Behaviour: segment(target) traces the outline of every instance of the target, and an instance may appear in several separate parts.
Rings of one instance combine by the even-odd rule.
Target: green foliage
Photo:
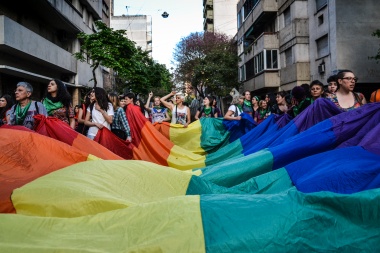
[[[141,50],[141,48],[136,48],[135,43],[130,40],[125,36],[126,30],[114,30],[108,27],[102,21],[96,21],[95,24],[98,32],[91,34],[79,33],[78,38],[82,41],[80,52],[73,54],[77,59],[84,62],[91,58],[92,63],[91,66],[93,73],[94,87],[97,83],[95,71],[100,65],[113,69],[116,73],[116,90],[123,93],[125,89],[130,89],[136,93],[148,93],[154,87],[162,88],[169,91],[171,84],[171,75],[164,65],[157,63],[149,56],[148,52]]]
[[[222,96],[228,94],[231,89],[238,87],[238,58],[236,50],[236,46],[234,42],[224,34],[206,32],[202,33],[192,33],[187,37],[182,39],[177,45],[174,54],[174,59],[177,63],[177,67],[175,71],[176,82],[191,83],[201,97],[203,97],[208,94],[214,94]]]

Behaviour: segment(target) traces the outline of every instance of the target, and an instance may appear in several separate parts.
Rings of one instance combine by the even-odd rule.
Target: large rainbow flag
[[[110,134],[106,131],[100,131],[97,141],[82,139],[85,144],[78,144],[80,137],[72,138],[70,142],[61,137],[52,137],[60,122],[42,118],[40,128],[47,128],[39,133],[7,127],[0,127],[2,152],[0,174],[0,211],[0,252],[365,252],[380,252],[380,137],[380,103],[369,104],[350,112],[341,112],[324,100],[313,105],[293,120],[272,116],[234,141],[222,144],[215,142],[220,148],[204,155],[194,153],[181,147],[180,141],[175,145],[148,122],[141,119],[138,114],[128,116],[135,140],[129,145],[130,160],[124,160],[107,150],[102,158],[86,150],[83,145],[93,145],[100,149],[104,149],[99,139]],[[152,149],[157,144],[157,157],[161,152],[177,162],[169,164],[165,159],[154,157]],[[206,165],[207,157],[214,154],[221,156],[211,165]],[[200,138],[205,138],[207,133],[202,132],[202,122],[198,122],[201,133]],[[184,153],[177,157],[172,151],[173,147]],[[185,166],[175,169],[183,157]],[[193,155],[200,160],[193,161],[188,158]],[[222,159],[221,150],[225,150],[227,155]],[[67,128],[67,135],[75,135]]]

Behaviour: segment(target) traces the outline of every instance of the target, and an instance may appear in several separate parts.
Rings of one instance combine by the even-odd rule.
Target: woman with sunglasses
[[[329,93],[326,97],[330,100],[340,109],[344,111],[352,110],[361,106],[367,103],[365,98],[363,94],[361,93],[354,92],[355,85],[358,79],[351,70],[341,70],[336,76],[338,87],[336,93]]]
[[[172,114],[172,119],[171,123],[174,124],[181,124],[185,129],[191,122],[191,118],[190,111],[189,107],[185,106],[184,103],[185,98],[183,94],[181,93],[177,93],[176,91],[172,91],[172,92],[165,96],[160,99],[161,103],[166,107],[171,110]],[[172,103],[166,101],[167,99],[171,97],[171,96],[175,96],[175,100],[176,104],[172,104]]]

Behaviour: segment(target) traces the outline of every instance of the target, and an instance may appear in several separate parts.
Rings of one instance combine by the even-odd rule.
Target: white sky
[[[203,0],[114,0],[114,16],[127,15],[150,15],[152,18],[152,51],[153,59],[162,64],[166,64],[167,68],[171,67],[172,56],[173,50],[182,37],[187,37],[190,33],[203,31]],[[164,18],[160,15],[165,11],[169,14],[169,18]]]

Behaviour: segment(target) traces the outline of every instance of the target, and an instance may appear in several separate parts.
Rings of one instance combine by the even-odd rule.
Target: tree
[[[131,59],[136,52],[136,48],[134,42],[125,37],[125,30],[117,30],[115,31],[104,23],[100,21],[94,21],[98,32],[92,33],[94,34],[79,33],[78,38],[82,41],[80,51],[73,55],[79,60],[83,62],[87,61],[89,57],[92,61],[91,67],[93,75],[94,87],[97,87],[97,81],[95,73],[96,69],[101,65],[112,69],[122,76],[128,76],[133,63]]]
[[[130,88],[136,93],[140,93],[147,94],[153,89],[162,89],[166,93],[171,90],[172,80],[171,82],[172,77],[171,73],[166,69],[165,65],[158,63],[152,59],[149,55],[149,53],[138,48],[136,54],[134,55],[132,60],[134,64],[134,66],[131,71],[131,75],[127,79],[129,88]]]
[[[148,52],[142,50],[140,47],[136,48],[135,43],[127,38],[125,30],[114,30],[108,27],[102,21],[94,21],[98,32],[91,34],[79,33],[78,38],[82,41],[80,52],[75,53],[74,56],[81,61],[86,61],[91,58],[92,63],[91,65],[94,83],[94,87],[98,86],[95,74],[96,69],[101,65],[113,69],[116,74],[116,91],[123,92],[127,88],[132,90],[136,93],[148,93],[154,87],[162,88],[168,91],[170,90],[172,76],[165,66],[156,62],[150,57]]]
[[[236,45],[227,35],[219,33],[205,32],[198,32],[190,34],[188,37],[183,38],[177,45],[173,54],[175,62],[177,63],[175,71],[175,78],[177,82],[191,83],[201,97],[211,93],[223,96],[229,93],[232,88],[238,87],[238,59]]]

